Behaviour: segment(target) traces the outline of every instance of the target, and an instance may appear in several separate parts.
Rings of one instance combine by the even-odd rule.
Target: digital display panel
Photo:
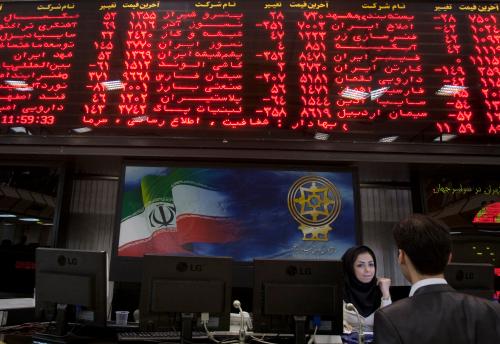
[[[295,133],[311,130],[330,133],[340,138],[379,138],[385,135],[397,135],[410,141],[417,136],[456,135],[477,142],[497,142],[500,131],[500,77],[499,2],[477,2],[255,1],[207,1],[174,0],[154,1],[0,2],[0,127],[22,126],[60,130],[87,127],[103,133],[133,134],[153,131],[161,135],[191,132],[201,137],[218,130],[229,132],[250,132],[258,136],[268,135],[269,131]]]
[[[224,168],[211,168],[176,166],[125,166],[118,235],[116,241],[117,255],[121,257],[141,257],[146,253],[158,253],[180,255],[230,256],[237,261],[245,262],[257,258],[340,259],[345,250],[356,244],[356,212],[353,171],[299,171],[261,168],[257,169],[228,167]]]
[[[490,230],[494,232],[500,230],[500,185],[498,168],[480,166],[476,169],[469,167],[461,167],[459,171],[449,171],[445,172],[437,167],[434,169],[435,175],[428,172],[422,176],[423,205],[426,212],[446,223],[452,231],[462,231],[484,229]]]

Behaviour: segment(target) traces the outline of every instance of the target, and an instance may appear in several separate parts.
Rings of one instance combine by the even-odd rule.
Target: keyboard
[[[151,332],[147,331],[129,331],[127,332],[121,332],[117,334],[118,340],[120,342],[145,341],[180,341],[180,331],[155,331]],[[208,339],[206,332],[199,332],[195,331],[197,332],[193,332],[192,337],[194,340],[199,339]]]

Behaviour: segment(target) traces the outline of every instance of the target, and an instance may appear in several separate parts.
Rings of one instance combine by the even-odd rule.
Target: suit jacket
[[[374,327],[375,344],[471,344],[475,343],[482,344],[500,344],[500,304],[460,293],[447,284],[425,286],[418,289],[413,296],[399,301],[379,310],[375,314]]]

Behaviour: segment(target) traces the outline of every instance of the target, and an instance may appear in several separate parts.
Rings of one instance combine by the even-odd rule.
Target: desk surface
[[[45,327],[39,328],[43,325],[46,326],[46,323],[30,323],[6,328],[2,331],[0,327],[0,344],[2,340],[7,344],[21,344],[32,343],[32,339],[31,335],[37,332],[44,332],[46,328]],[[100,330],[103,331],[96,334],[87,344],[114,344],[118,343],[116,336],[121,329],[117,328],[108,327]],[[340,344],[342,341],[340,336],[333,336],[317,335],[317,344]],[[269,340],[273,342],[285,344],[294,343],[293,335],[283,335],[277,341]],[[212,333],[216,336],[224,337],[231,336],[237,338],[239,332],[225,331],[217,331]],[[265,334],[260,333],[247,332],[247,343],[252,343],[251,337],[254,336],[260,338],[262,338]],[[207,344],[214,343],[205,338],[204,340],[195,340],[192,342],[199,344]],[[172,341],[172,344],[178,344],[180,341]],[[129,342],[132,343],[142,343],[140,342]],[[39,325],[37,327],[33,325]]]
[[[3,339],[6,344],[32,344],[32,338],[31,336],[23,335],[5,335],[5,337],[1,339],[1,334],[0,336],[0,342],[1,344],[1,340]],[[125,343],[123,342],[117,342],[116,340],[104,339],[98,339],[98,338],[87,344],[114,344]],[[333,344],[342,343],[339,336],[335,341],[329,342]],[[172,344],[178,344],[178,342],[172,342]],[[207,344],[210,343],[214,343],[212,342],[207,342]],[[326,342],[321,342],[322,344]]]

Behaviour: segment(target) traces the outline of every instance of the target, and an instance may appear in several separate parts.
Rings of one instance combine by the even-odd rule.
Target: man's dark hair
[[[407,254],[417,271],[422,274],[433,275],[443,273],[448,261],[451,250],[451,239],[449,231],[446,225],[429,216],[420,214],[414,214],[402,221],[394,227],[393,234],[398,248],[402,250]]]

